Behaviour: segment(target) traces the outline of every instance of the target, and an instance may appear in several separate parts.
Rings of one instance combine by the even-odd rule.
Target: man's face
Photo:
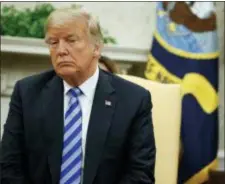
[[[84,74],[97,65],[97,61],[100,54],[100,49],[90,40],[90,36],[88,36],[88,29],[85,23],[81,19],[76,21],[67,21],[62,25],[49,27],[47,32],[48,38],[47,43],[48,41],[52,64],[57,74],[62,77],[68,77],[76,75],[76,73]]]

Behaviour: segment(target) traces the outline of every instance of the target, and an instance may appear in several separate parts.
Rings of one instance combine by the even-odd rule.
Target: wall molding
[[[1,36],[1,52],[6,52],[6,53],[10,52],[15,53],[29,54],[34,55],[39,55],[48,56],[49,52],[47,47],[44,42],[44,39],[28,38],[15,37],[7,36]],[[135,62],[147,62],[149,49],[132,48],[124,47],[113,45],[105,45],[103,49],[103,55],[105,55],[116,61]]]

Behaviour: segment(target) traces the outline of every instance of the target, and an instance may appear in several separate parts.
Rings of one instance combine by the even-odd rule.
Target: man
[[[148,91],[136,85],[103,71],[98,68],[98,60],[101,54],[102,44],[102,36],[98,22],[85,12],[71,9],[63,9],[54,11],[49,17],[46,26],[46,41],[49,47],[52,63],[54,70],[20,80],[16,84],[12,95],[9,112],[3,135],[1,154],[1,165],[2,169],[1,178],[2,183],[19,184],[80,184],[145,184],[154,183],[155,145],[151,114],[151,99]]]

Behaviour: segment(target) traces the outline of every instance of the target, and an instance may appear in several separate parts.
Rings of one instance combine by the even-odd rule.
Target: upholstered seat
[[[178,165],[179,157],[180,130],[181,122],[181,92],[180,85],[174,84],[164,84],[152,81],[138,77],[134,76],[124,75],[118,75],[123,78],[139,85],[145,88],[151,92],[152,98],[153,107],[152,112],[156,143],[157,150],[156,159],[156,165],[155,172],[156,184],[176,184],[177,182]]]

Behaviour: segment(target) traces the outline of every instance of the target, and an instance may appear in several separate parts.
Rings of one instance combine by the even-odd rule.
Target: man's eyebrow
[[[72,34],[70,34],[64,37],[64,39],[67,39],[76,38],[79,36]],[[45,40],[46,43],[50,41],[58,39],[55,37],[53,37],[49,36],[51,37],[46,37]]]
[[[55,40],[57,38],[51,37],[46,37],[45,40],[46,43],[50,43],[48,42]]]
[[[76,35],[72,34],[70,34],[66,37],[71,38],[69,37],[74,37]]]
[[[65,37],[65,38],[69,39],[70,38],[77,37],[77,35],[71,34],[70,34]]]

